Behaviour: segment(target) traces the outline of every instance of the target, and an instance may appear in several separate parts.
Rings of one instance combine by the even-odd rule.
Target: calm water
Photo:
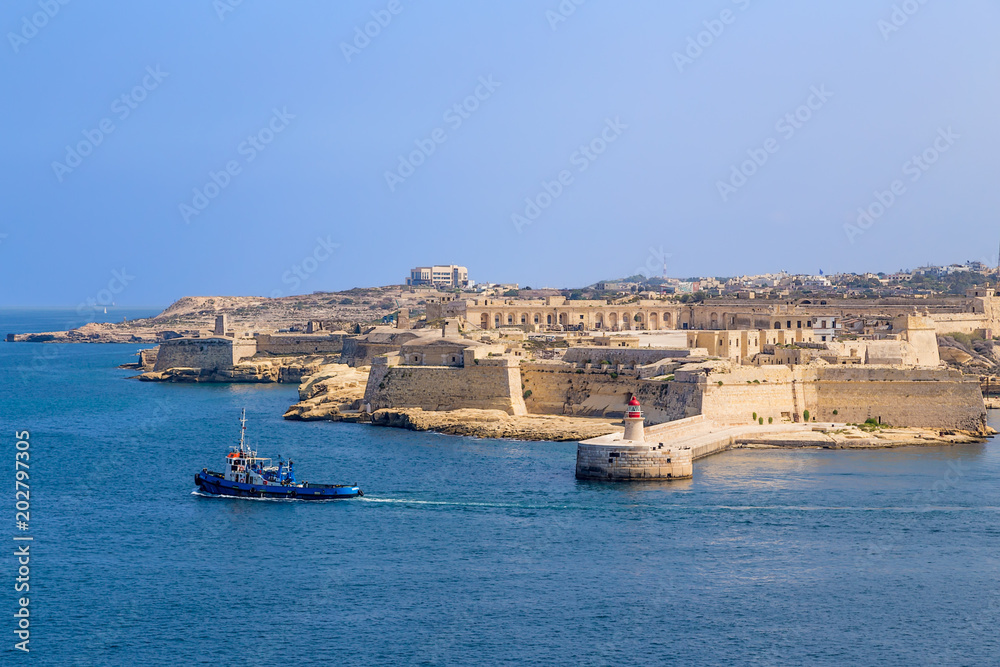
[[[32,635],[30,661],[44,665],[295,664],[667,664],[997,664],[1000,659],[1000,494],[997,444],[875,451],[732,451],[697,463],[693,480],[660,485],[609,485],[574,481],[574,445],[478,440],[355,425],[283,422],[280,415],[297,397],[291,386],[165,385],[133,382],[115,365],[131,360],[137,346],[0,344],[0,436],[4,539],[13,544],[13,430],[31,431]],[[219,467],[227,446],[238,437],[238,411],[245,405],[262,455],[292,457],[302,478],[322,482],[359,482],[366,498],[318,504],[210,499],[191,495],[196,470]],[[0,333],[50,329],[36,312],[0,311]],[[1,608],[14,610],[14,560],[8,555],[0,568]],[[25,662],[12,648],[12,618],[0,622],[3,665]]]

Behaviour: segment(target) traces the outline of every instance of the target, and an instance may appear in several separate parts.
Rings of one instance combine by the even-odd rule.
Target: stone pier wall
[[[577,451],[576,478],[587,480],[616,481],[658,481],[690,478],[693,473],[693,464],[690,450],[673,450],[659,444],[591,444],[579,443]]]

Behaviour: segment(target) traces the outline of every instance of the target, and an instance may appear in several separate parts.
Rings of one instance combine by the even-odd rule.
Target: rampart
[[[251,357],[257,352],[256,339],[249,338],[205,337],[207,338],[180,338],[168,340],[160,344],[156,357],[155,371],[162,371],[173,368],[198,368],[214,370],[230,368],[244,359]]]
[[[522,365],[522,379],[526,392],[525,405],[530,413],[588,416],[621,417],[629,396],[634,393],[642,403],[648,423],[657,424],[701,415],[720,424],[749,424],[756,416],[770,424],[802,422],[806,410],[814,420],[857,424],[871,418],[896,426],[984,431],[986,416],[979,380],[953,370],[925,368],[906,369],[875,366],[731,366],[727,372],[678,371],[674,381],[637,379],[635,371],[580,369],[558,364],[526,363]]]
[[[284,334],[280,333],[268,334],[262,333],[256,335],[258,354],[273,355],[331,354],[338,354],[342,352],[345,337],[345,333],[328,333],[317,334]]]
[[[451,410],[464,408],[501,410],[512,415],[528,414],[521,393],[521,375],[517,360],[505,358],[480,360],[468,367],[430,366],[407,366],[391,365],[394,360],[398,364],[398,355],[375,357],[370,371],[364,400],[370,411],[386,408],[417,407],[427,410]]]
[[[976,378],[963,376],[959,371],[943,369],[906,369],[872,366],[784,366],[761,368],[736,367],[731,373],[715,373],[686,384],[696,384],[701,387],[703,415],[721,424],[744,424],[752,421],[754,412],[763,420],[776,422],[801,422],[807,409],[812,420],[857,423],[872,419],[896,426],[956,429],[980,432],[985,430],[986,416],[980,385]]]
[[[627,365],[644,365],[654,363],[666,359],[681,359],[689,357],[691,353],[691,349],[661,348],[616,348],[601,346],[580,346],[568,349],[563,356],[564,361],[572,363],[592,363],[599,366],[602,361],[606,361],[612,365],[622,364]]]

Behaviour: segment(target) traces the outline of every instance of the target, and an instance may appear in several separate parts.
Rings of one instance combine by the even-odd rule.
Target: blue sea
[[[141,384],[120,368],[143,346],[0,343],[0,467],[4,495],[0,538],[9,544],[0,563],[2,664],[54,665],[473,665],[512,664],[559,665],[983,665],[1000,663],[1000,453],[996,444],[861,451],[732,451],[696,463],[694,479],[666,484],[618,485],[574,480],[574,444],[481,440],[360,425],[287,422],[280,415],[297,399],[295,386]],[[300,479],[362,485],[363,499],[317,503],[213,499],[194,495],[193,475],[203,467],[219,469],[228,447],[239,438],[238,416],[246,407],[249,435],[261,454],[294,459]],[[12,537],[30,534],[30,655],[13,650],[16,564]],[[14,529],[15,431],[30,431],[30,530]],[[0,310],[0,333],[52,330],[76,317],[73,312]]]

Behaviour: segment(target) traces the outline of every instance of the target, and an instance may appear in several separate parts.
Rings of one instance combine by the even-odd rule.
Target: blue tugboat
[[[226,458],[225,471],[220,473],[204,469],[195,475],[195,482],[200,492],[210,495],[249,498],[266,498],[316,500],[351,498],[365,495],[357,485],[323,485],[296,481],[293,462],[289,460],[287,464],[279,458],[278,466],[271,465],[271,459],[257,457],[257,450],[251,450],[245,439],[246,421],[244,408],[241,417],[241,435],[239,445],[231,446]]]

